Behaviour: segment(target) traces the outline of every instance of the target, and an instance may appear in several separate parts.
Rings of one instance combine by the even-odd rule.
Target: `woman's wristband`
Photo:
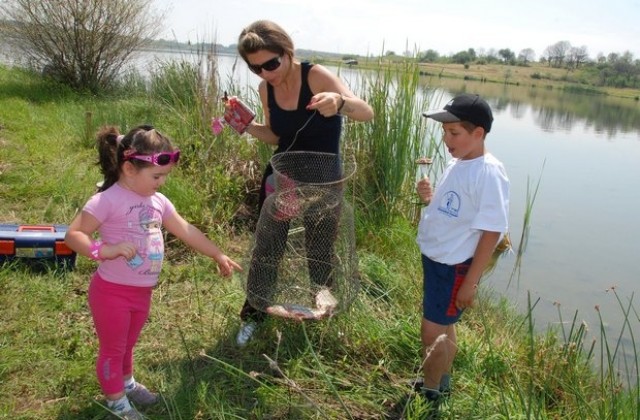
[[[344,106],[346,102],[346,100],[343,94],[340,94],[340,97],[342,101],[340,105],[337,109],[337,114],[341,114],[340,113]]]
[[[103,243],[101,240],[96,240],[91,243],[89,251],[90,255],[90,258],[97,261],[102,261],[102,259],[100,256],[100,251],[102,247]]]

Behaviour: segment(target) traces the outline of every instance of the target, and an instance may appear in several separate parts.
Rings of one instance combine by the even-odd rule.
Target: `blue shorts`
[[[448,265],[436,262],[422,254],[423,274],[423,317],[427,320],[442,325],[450,325],[456,323],[464,311],[456,308],[455,303],[457,292],[464,280],[472,260],[471,258],[461,263],[454,265]]]

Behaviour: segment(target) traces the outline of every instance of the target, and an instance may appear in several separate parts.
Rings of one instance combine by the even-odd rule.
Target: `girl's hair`
[[[163,135],[149,125],[141,125],[132,129],[124,136],[120,135],[118,128],[114,126],[105,126],[100,129],[97,134],[97,146],[99,154],[99,159],[97,163],[104,177],[104,181],[102,185],[98,190],[100,192],[107,189],[117,182],[120,176],[122,164],[126,161],[125,157],[133,154],[148,155],[161,152],[173,152],[174,148],[169,138]],[[136,159],[132,159],[128,161],[137,168],[152,166],[152,163],[147,162]]]
[[[291,60],[294,55],[294,47],[293,42],[289,35],[277,24],[268,20],[259,20],[254,22],[242,30],[238,40],[238,51],[242,58],[247,62],[247,55],[263,50],[266,50],[281,55],[287,55]]]

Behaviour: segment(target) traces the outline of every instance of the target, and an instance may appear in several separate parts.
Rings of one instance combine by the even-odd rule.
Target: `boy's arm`
[[[501,232],[483,231],[474,254],[472,262],[468,270],[464,280],[457,294],[455,303],[457,308],[464,309],[472,305],[476,294],[477,286],[484,271],[490,260],[494,250],[499,240]]]

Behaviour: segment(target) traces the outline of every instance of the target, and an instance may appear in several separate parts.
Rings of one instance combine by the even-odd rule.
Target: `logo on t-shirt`
[[[447,191],[444,195],[438,207],[438,211],[439,211],[451,217],[458,217],[460,206],[460,197],[456,192],[452,191]]]

